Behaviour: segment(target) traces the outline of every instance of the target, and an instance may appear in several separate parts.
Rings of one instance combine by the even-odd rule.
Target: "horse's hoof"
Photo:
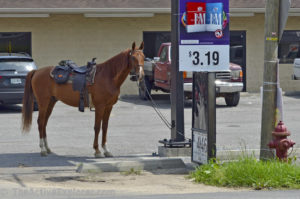
[[[51,154],[53,152],[49,149],[47,149],[47,154]]]
[[[113,157],[112,153],[111,153],[107,151],[108,152],[104,152],[105,157]]]
[[[43,157],[47,156],[47,151],[42,151],[41,154],[42,158]]]
[[[94,154],[95,158],[104,158],[103,154],[101,153],[96,153]]]

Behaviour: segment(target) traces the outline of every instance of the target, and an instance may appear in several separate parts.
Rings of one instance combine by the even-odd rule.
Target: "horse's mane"
[[[116,74],[121,71],[126,67],[129,65],[128,60],[128,56],[130,49],[127,49],[123,51],[109,59],[104,62],[97,65],[97,71],[103,70],[107,70],[111,71],[112,74]]]

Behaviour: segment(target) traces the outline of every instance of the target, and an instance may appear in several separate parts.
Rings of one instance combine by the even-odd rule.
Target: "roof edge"
[[[265,8],[230,8],[230,12],[236,12],[240,13],[243,12],[250,13],[248,12],[255,13],[265,13]],[[290,8],[289,13],[291,13],[300,12],[300,8]]]
[[[168,8],[0,8],[0,13],[47,13],[68,14],[72,14],[93,13],[143,13],[145,12],[150,13],[148,12],[157,13],[170,13],[172,9]]]
[[[79,14],[100,13],[158,13],[167,14],[171,13],[171,8],[0,8],[0,13],[5,14],[18,14],[16,13],[25,14],[45,14],[43,13],[50,14]],[[230,13],[263,13],[265,12],[265,8],[230,8]],[[290,8],[290,13],[300,12],[300,8]]]

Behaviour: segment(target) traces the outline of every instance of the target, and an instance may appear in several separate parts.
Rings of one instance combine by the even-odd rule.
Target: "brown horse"
[[[88,91],[91,95],[92,101],[95,107],[95,120],[94,129],[95,133],[93,147],[95,150],[95,157],[103,157],[99,149],[98,142],[98,138],[102,122],[102,147],[104,151],[104,156],[109,157],[113,155],[108,150],[106,144],[106,140],[109,117],[113,106],[117,101],[120,93],[120,88],[125,79],[133,68],[141,81],[144,74],[144,55],[142,51],[144,46],[143,41],[138,49],[137,49],[134,42],[131,49],[126,50],[113,57],[104,63],[96,65],[96,71],[94,80],[94,84],[87,86]],[[31,126],[34,98],[36,99],[39,108],[38,121],[37,119],[40,139],[41,156],[45,156],[51,152],[48,146],[46,132],[46,128],[47,122],[55,104],[59,100],[68,105],[76,107],[79,103],[79,91],[73,91],[71,84],[56,84],[50,76],[50,72],[53,68],[53,65],[29,72],[26,79],[24,96],[23,100],[22,119],[23,131],[28,132]]]

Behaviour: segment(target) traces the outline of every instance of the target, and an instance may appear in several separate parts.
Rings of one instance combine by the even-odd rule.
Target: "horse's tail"
[[[32,121],[33,106],[34,100],[34,95],[33,93],[31,81],[34,74],[36,70],[35,70],[28,72],[26,79],[24,93],[23,101],[22,114],[22,128],[23,132],[28,132],[30,129]]]

